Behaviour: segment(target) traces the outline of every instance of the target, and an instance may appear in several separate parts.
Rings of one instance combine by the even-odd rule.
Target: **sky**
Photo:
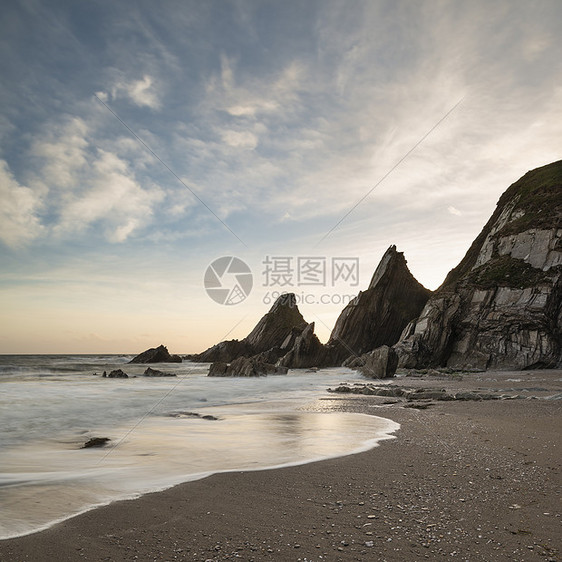
[[[562,158],[562,1],[549,1],[217,0],[148,2],[8,0],[2,3],[0,42],[0,353],[136,353],[164,342],[173,353],[196,353],[223,339],[244,338],[280,292],[295,291],[302,314],[325,342],[345,302],[368,285],[374,269],[390,244],[404,253],[414,277],[434,290],[462,257],[489,217],[503,191],[527,171]],[[205,287],[206,269],[220,257],[234,257],[248,265],[252,280],[236,303],[225,305],[212,299]],[[221,269],[213,282],[227,289],[235,287],[237,276]]]

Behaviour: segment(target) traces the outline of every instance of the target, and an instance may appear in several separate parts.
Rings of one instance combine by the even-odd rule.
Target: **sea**
[[[172,377],[143,377],[147,365],[129,364],[131,355],[0,355],[0,539],[25,535],[42,530],[80,513],[117,500],[133,498],[215,473],[267,469],[301,464],[360,452],[375,447],[380,440],[392,438],[399,427],[397,423],[377,416],[333,411],[323,406],[330,397],[327,389],[343,382],[352,384],[362,379],[356,372],[343,368],[323,369],[318,371],[290,370],[288,374],[254,378],[207,377],[209,365],[200,363],[158,364],[151,367],[176,375]],[[99,448],[82,448],[93,437],[109,438],[106,445]],[[121,368],[130,378],[104,378],[101,374]]]

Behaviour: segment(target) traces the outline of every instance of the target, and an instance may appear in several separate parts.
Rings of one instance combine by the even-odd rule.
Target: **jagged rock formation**
[[[200,362],[224,362],[228,363],[240,357],[249,357],[264,353],[269,353],[269,363],[274,356],[273,363],[287,353],[295,340],[308,325],[302,316],[296,303],[296,296],[292,293],[287,293],[282,295],[277,299],[268,313],[263,316],[247,337],[242,340],[231,340],[222,342],[213,346],[200,354],[188,356],[190,360]]]
[[[295,339],[290,347],[286,346],[289,350],[276,364],[292,368],[306,368],[324,366],[331,363],[327,350],[314,333],[314,323],[310,323]]]
[[[161,345],[156,348],[151,348],[134,357],[129,363],[159,363],[166,362],[181,363],[182,361],[181,357],[177,355],[171,355],[166,346]]]
[[[260,361],[254,358],[239,357],[231,362],[229,365],[223,362],[216,362],[211,364],[209,371],[208,376],[239,377],[254,377],[272,375],[278,375],[287,374],[288,370],[286,367],[278,366]]]
[[[427,303],[420,316],[405,329],[400,342],[395,347],[399,357],[399,365],[406,367],[445,366],[462,369],[516,369],[554,367],[562,363],[562,160],[527,173],[503,194],[494,213],[459,265],[451,271],[442,285]]]
[[[228,368],[228,363],[220,361],[216,361],[218,362],[213,362],[210,366],[208,374],[208,376],[226,376],[226,372]]]
[[[244,341],[234,340],[226,340],[218,343],[199,354],[186,355],[185,359],[196,362],[228,362],[239,357],[252,355],[253,351]]]
[[[213,376],[228,376],[229,362],[239,373],[251,372],[251,365],[241,362],[242,368],[235,361],[242,358],[251,358],[254,363],[289,368],[301,368],[338,366],[348,357],[358,357],[384,345],[388,346],[397,342],[402,331],[408,323],[419,314],[431,293],[417,282],[408,270],[403,254],[397,251],[395,246],[391,246],[384,255],[374,274],[368,289],[360,294],[341,313],[327,345],[323,345],[314,333],[314,323],[307,324],[298,309],[295,295],[291,293],[280,296],[271,309],[258,323],[249,335],[242,340],[232,340],[219,343],[200,354],[188,356],[189,360],[213,363],[209,374]],[[395,370],[394,352],[388,351],[375,360],[375,356],[364,359],[371,367],[364,369],[368,376],[384,377],[391,376]]]
[[[377,379],[388,378],[393,377],[396,371],[398,364],[398,356],[394,349],[385,345],[374,350],[359,357],[351,357],[345,361],[343,365],[352,369],[356,369],[362,373],[365,377]]]
[[[335,325],[327,345],[332,351],[332,360],[337,364],[350,356],[359,356],[384,345],[391,346],[398,341],[402,332],[409,322],[418,316],[432,293],[423,287],[412,275],[407,266],[403,253],[397,251],[393,244],[386,252],[374,273],[368,289],[361,293],[343,309]]]
[[[277,346],[282,346],[287,337],[295,337],[295,329],[301,331],[305,329],[307,325],[298,308],[295,295],[291,292],[280,296],[275,302],[271,309],[258,323],[249,335],[244,340],[254,351],[257,354],[268,350]]]

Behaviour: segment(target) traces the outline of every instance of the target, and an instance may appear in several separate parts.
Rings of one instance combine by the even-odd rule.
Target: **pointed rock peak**
[[[391,245],[385,253],[382,258],[374,273],[368,288],[371,289],[377,286],[382,278],[388,274],[392,274],[397,271],[404,270],[411,276],[410,272],[406,265],[407,263],[402,252],[398,252],[395,245]]]
[[[328,344],[336,347],[337,357],[342,360],[349,356],[352,352],[361,355],[384,345],[394,345],[399,339],[402,332],[409,322],[419,316],[431,293],[416,280],[408,269],[403,253],[397,251],[395,245],[388,248],[374,274],[368,289],[358,295],[356,299],[348,304],[337,319]]]
[[[313,322],[311,323],[309,323],[305,329],[303,331],[301,335],[303,338],[309,337],[313,334],[314,334],[315,323]]]
[[[281,307],[297,308],[297,302],[296,297],[294,293],[285,293],[280,295],[274,303],[270,311],[270,313]]]
[[[279,296],[268,313],[264,315],[249,335],[243,341],[251,346],[259,353],[274,347],[280,347],[288,336],[294,329],[298,329],[299,333],[308,325],[302,316],[297,305],[295,293],[287,293]]]

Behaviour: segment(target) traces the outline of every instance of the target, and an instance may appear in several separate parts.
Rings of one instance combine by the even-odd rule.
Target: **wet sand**
[[[395,561],[452,559],[476,561],[559,560],[561,525],[560,513],[561,401],[549,398],[562,391],[562,371],[536,371],[532,372],[475,374],[462,377],[431,376],[397,378],[395,384],[454,390],[489,390],[526,399],[470,402],[426,402],[427,409],[403,407],[408,403],[374,396],[328,394],[310,409],[369,413],[392,419],[402,425],[396,437],[365,453],[294,467],[266,471],[220,474],[136,499],[99,508],[29,536],[0,541],[0,560],[8,561],[243,560],[384,560]]]

